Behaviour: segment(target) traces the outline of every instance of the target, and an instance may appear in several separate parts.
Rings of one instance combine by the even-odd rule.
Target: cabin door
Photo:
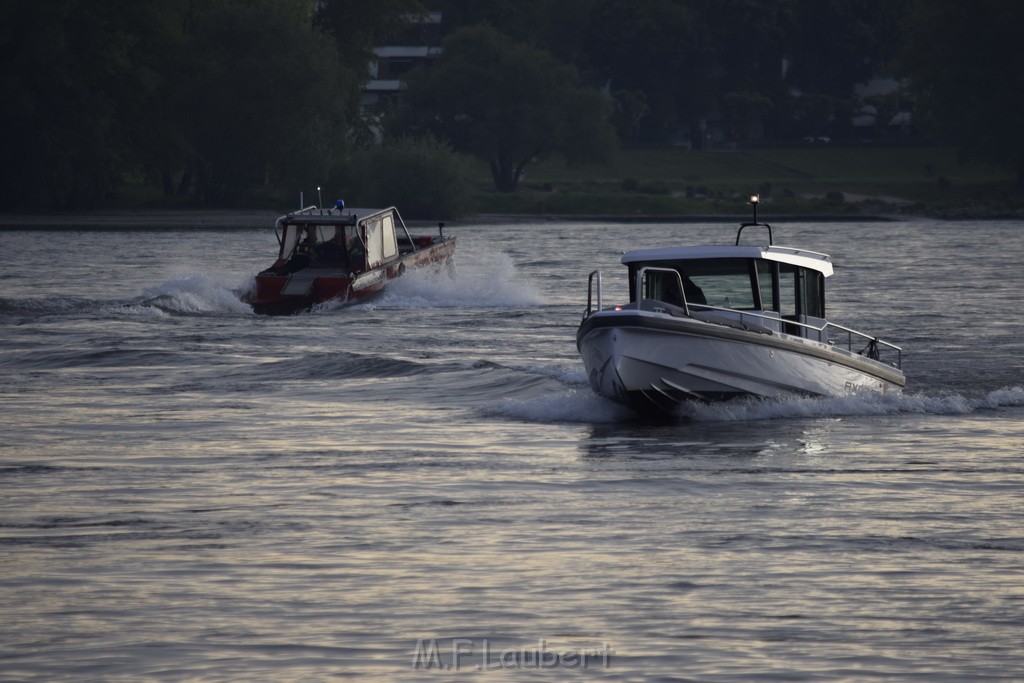
[[[824,325],[825,314],[823,276],[820,272],[787,264],[781,264],[779,270],[779,311],[783,319],[819,327]],[[818,339],[819,335],[817,331],[796,325],[786,325],[784,331],[789,334]]]

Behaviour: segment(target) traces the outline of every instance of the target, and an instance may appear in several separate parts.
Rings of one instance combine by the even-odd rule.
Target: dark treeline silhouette
[[[961,145],[965,153],[1015,169],[1024,190],[1024,137],[1017,123],[1024,107],[1024,60],[1012,34],[1024,21],[1024,4],[1011,0],[665,0],[433,0],[168,0],[140,3],[109,0],[17,0],[0,5],[0,77],[5,101],[0,110],[0,204],[6,207],[83,207],[113,198],[129,179],[161,188],[165,198],[231,206],[345,176],[346,166],[383,132],[385,142],[423,135],[489,163],[497,190],[513,191],[527,164],[546,153],[561,152],[571,161],[606,157],[611,145],[687,145],[700,151],[716,140],[739,144],[847,136],[852,114],[866,103],[876,107],[881,137],[898,104],[914,101],[914,124]],[[384,43],[428,10],[442,12],[446,47],[432,67],[411,72],[401,106],[364,114],[359,107],[360,86],[367,80],[373,46]],[[859,102],[853,87],[881,75],[907,80],[908,90]]]
[[[235,203],[279,187],[308,187],[322,181],[353,140],[366,133],[359,130],[358,99],[375,43],[402,24],[408,14],[422,10],[416,0],[164,0],[138,3],[114,0],[17,0],[0,4],[0,77],[5,99],[0,118],[5,143],[0,146],[0,203],[6,206],[83,207],[112,196],[126,178],[139,178],[163,188],[165,196],[191,197],[211,205]]]

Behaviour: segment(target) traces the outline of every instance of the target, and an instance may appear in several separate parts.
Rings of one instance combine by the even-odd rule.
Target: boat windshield
[[[339,233],[338,227],[331,225],[301,225],[289,224],[285,226],[285,233],[282,240],[282,254],[286,256],[292,252],[298,242],[309,234],[313,235],[313,245],[314,247],[334,240]]]
[[[696,301],[693,303],[705,303],[715,307],[750,309],[759,308],[754,299],[749,262],[744,259],[722,259],[709,261],[686,263],[682,272],[703,295],[704,302]]]
[[[658,261],[630,263],[631,299],[634,295],[636,274],[643,267],[675,270],[679,275],[661,270],[648,271],[644,296],[678,305],[682,304],[679,288],[680,279],[683,286],[686,302],[690,304],[745,310],[774,310],[785,316],[803,315],[824,318],[824,277],[820,272],[788,264],[782,264],[762,259],[738,259],[722,258],[716,259]]]
[[[631,277],[635,277],[635,271],[644,266],[656,266],[660,268],[671,268],[680,274],[687,303],[727,308],[761,309],[762,289],[749,259],[711,259],[705,260],[662,261],[636,265],[636,270],[631,269]],[[678,291],[679,279],[669,272],[657,271],[648,273],[648,286],[644,296],[680,305],[682,301]],[[771,273],[768,269],[764,274],[766,301],[771,305]]]

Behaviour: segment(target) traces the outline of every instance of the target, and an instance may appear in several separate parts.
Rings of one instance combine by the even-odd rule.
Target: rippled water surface
[[[1020,312],[1024,223],[904,222],[774,225],[777,242],[831,253],[837,265],[827,293],[831,319],[902,345],[908,386],[905,396],[696,406],[671,425],[649,425],[590,393],[573,337],[585,304],[587,272],[604,269],[606,301],[625,297],[621,250],[734,239],[732,226],[548,222],[460,225],[455,274],[410,273],[374,302],[281,318],[257,317],[238,298],[277,247],[272,229],[221,231],[61,231],[0,233],[4,262],[0,279],[0,674],[4,679],[397,680],[558,680],[576,676],[614,680],[964,680],[1024,678],[1024,315]]]

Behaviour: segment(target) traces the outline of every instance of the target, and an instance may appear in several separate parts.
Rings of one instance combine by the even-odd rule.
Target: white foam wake
[[[910,414],[961,415],[1005,407],[1024,406],[1024,386],[1005,387],[974,398],[953,393],[940,395],[916,394],[892,395],[862,395],[834,398],[795,398],[783,400],[739,400],[710,404],[686,404],[679,412],[680,420],[698,422],[730,422],[801,418]],[[532,399],[506,399],[489,403],[482,408],[485,413],[533,422],[550,423],[567,422],[599,423],[637,420],[637,416],[626,408],[582,388],[559,392]]]
[[[536,289],[517,272],[513,261],[507,254],[490,251],[461,250],[461,244],[453,258],[454,267],[451,271],[445,266],[420,268],[409,271],[388,285],[383,295],[361,306],[388,309],[526,307],[543,303],[543,298]]]
[[[1007,387],[973,398],[954,393],[935,395],[922,393],[887,395],[865,394],[832,398],[795,398],[775,401],[765,400],[742,400],[712,404],[692,404],[683,407],[681,415],[692,420],[706,422],[812,417],[910,414],[961,415],[999,407],[1024,405],[1024,387]]]
[[[125,308],[140,314],[151,314],[155,311],[184,314],[236,313],[252,313],[252,308],[238,297],[238,287],[231,287],[226,283],[210,276],[201,274],[189,274],[173,278],[146,290],[142,301]]]

